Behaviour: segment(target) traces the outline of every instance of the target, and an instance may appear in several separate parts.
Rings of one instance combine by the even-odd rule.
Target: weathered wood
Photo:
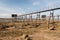
[[[51,11],[55,10],[59,10],[60,8],[60,7],[56,8],[55,8],[42,11],[30,13],[29,14],[19,15],[21,16],[28,15],[40,13]]]
[[[54,11],[50,12],[50,17],[49,17],[49,21],[48,21],[48,29],[52,30],[55,29],[55,25],[54,26],[55,22],[54,22]],[[50,27],[50,24],[52,24],[52,27]],[[52,23],[51,23],[51,20],[52,20]],[[53,18],[51,19],[51,18]]]

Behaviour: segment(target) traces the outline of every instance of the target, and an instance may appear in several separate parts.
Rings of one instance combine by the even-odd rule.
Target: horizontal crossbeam
[[[60,7],[58,8],[56,8],[47,10],[36,12],[31,13],[22,15],[19,16],[21,16],[33,14],[41,13],[50,11],[59,10],[60,8]]]

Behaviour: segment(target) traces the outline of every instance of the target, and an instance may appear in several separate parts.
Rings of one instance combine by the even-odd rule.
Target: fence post
[[[58,22],[59,20],[59,15],[57,16],[58,18]]]
[[[24,19],[22,15],[22,28],[24,25],[23,26],[24,23]]]
[[[36,22],[37,25],[40,25],[40,13],[37,13]]]
[[[27,15],[25,15],[25,25],[27,25]]]
[[[30,14],[30,18],[29,18],[31,23],[31,27],[33,23],[32,14]]]
[[[53,24],[51,25],[54,26],[50,29],[54,30],[55,26],[54,23],[55,25],[54,18],[54,11],[52,11],[51,13],[50,11],[50,16],[48,22],[48,28],[50,28],[50,24]],[[53,22],[52,23],[49,22],[51,21]],[[52,17],[52,20],[51,19]]]

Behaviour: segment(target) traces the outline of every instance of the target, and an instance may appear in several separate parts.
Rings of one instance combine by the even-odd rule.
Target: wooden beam
[[[47,10],[36,12],[31,13],[22,15],[19,16],[29,15],[34,14],[41,13],[49,11],[58,10],[60,9],[60,6],[59,8],[55,8]]]

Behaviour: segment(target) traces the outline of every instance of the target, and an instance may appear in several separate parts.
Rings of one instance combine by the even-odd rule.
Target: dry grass
[[[22,36],[23,34],[29,34],[29,35],[33,35],[37,33],[43,33],[44,34],[44,33],[53,37],[57,37],[57,38],[60,38],[60,32],[59,32],[59,29],[60,29],[59,25],[60,26],[60,23],[57,22],[57,21],[56,22],[57,22],[56,24],[58,25],[56,26],[56,30],[52,31],[48,29],[48,26],[46,20],[44,23],[43,21],[40,22],[40,25],[38,27],[35,27],[36,26],[36,21],[33,21],[33,24],[32,24],[32,22],[30,22],[30,25],[26,25],[22,27],[22,25],[24,25],[24,23],[21,22],[13,22],[13,23],[9,22],[8,23],[0,23],[0,25],[2,25],[5,24],[9,26],[10,27],[0,31],[0,37],[4,38],[3,37],[7,37],[8,38],[10,36],[14,38],[16,38],[16,37]],[[37,22],[38,24],[39,22]],[[29,23],[29,22],[26,22]],[[35,24],[33,25],[33,24]],[[25,23],[26,24],[26,23]],[[12,28],[13,27],[13,28]]]

